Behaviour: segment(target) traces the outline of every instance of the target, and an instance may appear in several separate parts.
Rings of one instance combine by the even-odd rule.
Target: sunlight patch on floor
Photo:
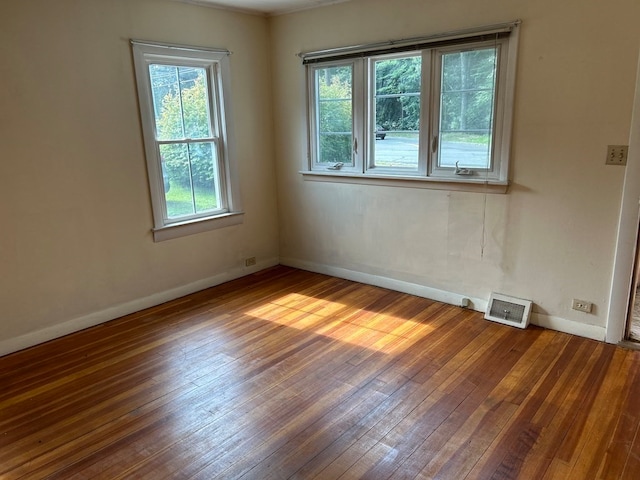
[[[316,334],[368,349],[389,354],[405,350],[435,328],[424,323],[388,314],[383,314],[324,299],[294,293],[290,293],[243,313],[247,315],[260,319],[303,331],[311,331]]]

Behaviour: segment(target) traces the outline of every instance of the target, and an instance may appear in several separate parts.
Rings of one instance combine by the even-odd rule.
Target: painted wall
[[[257,256],[259,268],[278,262],[278,238],[270,97],[269,26],[267,18],[159,0],[23,0],[1,2],[0,11],[0,354],[118,316],[251,271],[244,268],[244,257]],[[151,234],[152,217],[130,46],[130,38],[231,49],[232,112],[237,142],[237,158],[245,217],[242,225],[154,244]]]
[[[274,103],[279,194],[281,262],[322,271],[339,272],[354,277],[385,278],[486,300],[492,290],[534,300],[534,323],[597,338],[604,338],[624,168],[604,165],[607,144],[628,144],[640,35],[640,3],[635,0],[613,0],[605,4],[598,0],[489,0],[482,2],[467,0],[357,0],[342,4],[273,18],[272,22]],[[306,139],[304,70],[295,54],[299,52],[418,36],[509,21],[522,18],[518,65],[512,163],[512,183],[508,194],[481,194],[405,188],[310,182],[298,173],[306,160]],[[572,297],[594,302],[592,315],[571,310]]]

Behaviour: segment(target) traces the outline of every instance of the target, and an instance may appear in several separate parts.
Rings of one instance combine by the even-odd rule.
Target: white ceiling
[[[242,11],[247,12],[268,15],[274,15],[313,8],[319,7],[324,5],[347,2],[351,0],[175,0],[185,3],[190,3]]]

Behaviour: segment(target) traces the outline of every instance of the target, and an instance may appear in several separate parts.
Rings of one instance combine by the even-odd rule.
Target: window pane
[[[203,68],[171,66],[167,65],[151,64],[149,69],[156,127],[156,135],[158,140],[192,139],[207,138],[212,136],[209,112],[209,101],[206,72]]]
[[[167,211],[167,218],[174,219],[218,209],[220,204],[217,195],[218,189],[218,178],[216,152],[215,143],[185,143],[160,145],[160,149]]]
[[[317,159],[318,163],[334,164],[340,162],[349,165],[353,164],[352,152],[353,134],[352,87],[353,83],[351,66],[322,68],[315,71],[315,82],[317,94],[316,106],[317,116],[317,140],[318,150]]]
[[[375,114],[375,122],[373,136],[377,141],[373,147],[375,167],[401,167],[417,169],[418,165],[420,116],[421,56],[413,56],[397,59],[379,60],[374,62],[375,86],[374,96]]]
[[[494,101],[497,55],[496,48],[449,53],[442,56],[441,90],[439,127],[440,135],[438,158],[438,165],[442,167],[455,167],[458,161],[458,167],[487,169],[491,167],[491,157],[494,117]]]

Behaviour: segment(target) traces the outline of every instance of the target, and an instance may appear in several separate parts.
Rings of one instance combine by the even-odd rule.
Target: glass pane
[[[331,164],[340,162],[353,166],[352,149],[353,140],[352,71],[352,66],[322,68],[315,71],[315,83],[317,91],[317,141],[318,145],[317,162]]]
[[[215,143],[185,143],[160,145],[165,195],[167,210],[167,218],[172,219],[198,214],[217,209],[220,204],[217,197],[218,187],[218,178],[216,152]]]
[[[442,56],[442,62],[440,110],[440,136],[438,156],[438,166],[455,168],[457,162],[459,167],[482,169],[491,168],[491,158],[494,118],[494,101],[496,74],[497,48],[488,49],[449,53]]]
[[[156,128],[156,135],[158,140],[195,139],[212,137],[209,109],[209,100],[206,71],[202,68],[186,67],[153,64],[149,66]]]
[[[375,81],[374,101],[375,107],[375,124],[372,134],[377,140],[373,146],[374,156],[374,165],[378,167],[396,167],[417,169],[418,165],[420,116],[421,56],[414,56],[402,58],[376,61],[374,65]]]

